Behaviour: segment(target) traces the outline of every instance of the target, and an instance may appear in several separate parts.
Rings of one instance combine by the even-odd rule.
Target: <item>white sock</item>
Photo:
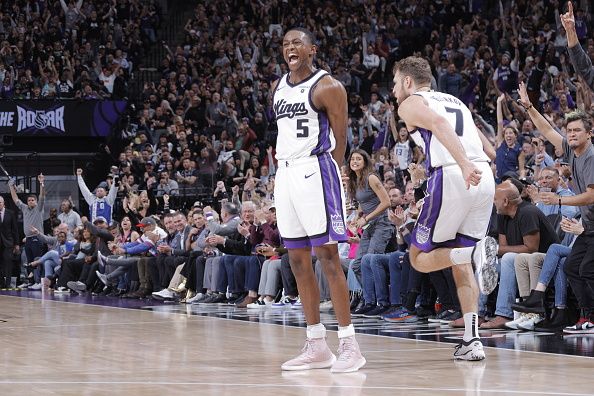
[[[462,339],[466,342],[474,338],[479,338],[478,325],[478,314],[471,312],[464,314],[465,331]]]
[[[463,248],[455,248],[450,251],[450,258],[454,265],[470,264],[472,261],[472,255],[474,248],[472,247],[467,247]]]
[[[355,335],[354,325],[350,323],[350,325],[344,327],[342,326],[338,326],[338,339],[353,336]]]
[[[326,329],[324,325],[320,323],[313,325],[308,325],[306,331],[307,337],[308,339],[312,339],[325,338],[326,336]]]

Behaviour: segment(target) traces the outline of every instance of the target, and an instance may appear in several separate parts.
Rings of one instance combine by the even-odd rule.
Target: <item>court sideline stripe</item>
[[[292,384],[272,383],[230,383],[208,382],[190,382],[140,381],[12,381],[0,380],[0,385],[14,385],[18,384],[29,385],[79,385],[83,384],[90,385],[141,385],[150,386],[154,385],[171,386],[197,386],[195,385],[206,386],[241,387],[257,387],[305,388],[321,388],[325,389],[332,388],[375,390],[399,390],[424,391],[467,392],[468,388],[451,388],[445,387],[441,388],[421,387],[391,386],[339,385]],[[479,388],[478,392],[488,392],[502,394],[525,394],[548,395],[571,396],[591,396],[591,393],[578,393],[533,391],[525,390],[519,391],[496,389],[489,389]]]

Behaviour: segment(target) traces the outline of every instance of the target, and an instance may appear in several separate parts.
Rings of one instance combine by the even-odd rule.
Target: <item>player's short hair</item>
[[[316,45],[316,42],[314,34],[309,30],[305,28],[301,27],[295,27],[290,29],[286,32],[293,31],[298,31],[304,33],[307,38],[312,45]]]
[[[423,58],[410,56],[397,62],[393,68],[393,73],[399,72],[403,76],[410,76],[417,86],[431,85],[432,72],[429,63]]]
[[[581,120],[587,132],[591,132],[592,130],[592,123],[590,118],[589,115],[581,110],[577,110],[569,113],[565,115],[565,121],[566,121],[565,125],[570,124],[568,123],[580,120]]]

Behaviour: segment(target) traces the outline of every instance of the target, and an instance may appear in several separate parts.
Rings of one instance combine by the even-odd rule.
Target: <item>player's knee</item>
[[[417,271],[422,273],[426,273],[429,272],[428,268],[418,261],[414,262],[411,262],[412,267]]]
[[[320,260],[322,261],[322,266],[324,273],[324,274],[330,281],[331,277],[333,279],[340,277],[344,278],[344,273],[341,266],[339,262],[337,263],[332,260],[328,260],[324,261]]]
[[[423,253],[417,255],[413,258],[412,256],[411,259],[411,264],[414,269],[419,272],[423,273],[427,273],[432,271],[431,265]]]
[[[291,269],[296,278],[306,274],[311,271],[312,271],[312,267],[311,260],[307,260],[307,261],[299,259],[292,259],[290,262]]]
[[[409,252],[409,259],[412,267],[416,270],[424,273],[428,272],[426,264],[422,252],[414,246],[412,246]]]

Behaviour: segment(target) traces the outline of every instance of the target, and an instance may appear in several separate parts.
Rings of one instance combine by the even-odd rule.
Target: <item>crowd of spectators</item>
[[[128,97],[128,82],[133,72],[143,60],[149,49],[157,42],[156,35],[162,21],[162,13],[156,1],[122,0],[99,1],[95,0],[28,0],[24,1],[3,1],[0,7],[0,98],[5,99],[51,99],[55,98],[112,99],[123,99]]]
[[[592,77],[577,75],[567,51],[567,35],[560,20],[568,5],[555,1],[347,1],[339,4],[277,1],[198,2],[181,43],[166,45],[160,80],[144,84],[140,105],[120,145],[111,148],[112,162],[107,179],[92,192],[86,187],[82,170],[78,180],[91,214],[39,240],[60,257],[26,257],[34,273],[36,288],[104,292],[133,298],[152,297],[183,302],[218,303],[228,301],[240,307],[299,306],[297,289],[288,264],[288,256],[277,233],[274,208],[275,126],[270,84],[288,71],[282,56],[282,36],[291,26],[310,28],[317,38],[316,66],[327,70],[345,85],[348,93],[348,151],[361,148],[371,156],[375,170],[390,198],[389,220],[394,224],[385,255],[361,258],[372,279],[359,279],[350,269],[361,231],[356,228],[356,202],[349,196],[349,230],[353,237],[340,249],[353,297],[353,314],[409,323],[427,319],[463,326],[451,271],[420,274],[410,264],[407,252],[423,179],[423,148],[413,144],[389,94],[393,62],[412,54],[429,59],[435,77],[434,88],[455,95],[471,109],[477,127],[494,146],[493,170],[500,185],[495,196],[498,214],[492,233],[504,241],[496,308],[487,303],[487,296],[481,296],[481,318],[495,318],[483,326],[534,329],[544,317],[544,308],[513,322],[513,306],[520,283],[520,297],[555,286],[555,311],[568,309],[567,286],[559,259],[548,266],[522,264],[510,246],[522,246],[526,254],[539,254],[546,264],[549,249],[567,247],[573,239],[565,235],[594,231],[579,227],[577,220],[561,221],[558,212],[571,220],[579,216],[577,207],[539,204],[539,191],[552,191],[566,197],[578,192],[571,182],[577,178],[568,167],[567,154],[554,147],[519,100],[518,84],[525,81],[527,95],[557,134],[566,135],[566,114],[579,109],[583,126],[590,128],[593,115]],[[56,70],[42,58],[40,67],[16,79],[26,81],[28,74],[42,91],[52,75],[78,66],[78,80],[92,81],[102,65],[113,64],[116,73],[124,73],[124,64],[133,65],[146,47],[143,43],[154,41],[159,12],[154,7],[131,1],[111,4],[86,1],[68,5],[64,16],[56,6],[12,7],[2,19],[8,46],[3,45],[5,80],[20,71],[26,38],[45,28],[45,35],[60,30],[61,40],[51,40],[65,58]],[[575,7],[575,33],[587,57],[593,59],[592,12],[585,1]],[[332,308],[321,270],[322,308]],[[12,39],[18,39],[12,64],[5,59]],[[362,284],[375,301],[359,301]],[[34,60],[40,56],[39,42],[31,45]],[[72,203],[64,202],[62,212],[72,212]],[[563,326],[574,319],[571,313],[563,317]],[[540,280],[536,267],[547,268]],[[55,23],[44,23],[43,14]]]

